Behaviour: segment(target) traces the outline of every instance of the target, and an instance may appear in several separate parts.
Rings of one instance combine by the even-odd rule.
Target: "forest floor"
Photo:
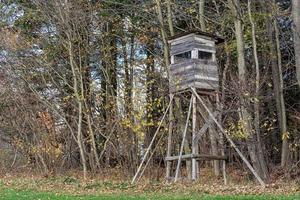
[[[182,181],[178,183],[169,184],[164,181],[161,175],[161,180],[155,181],[153,177],[150,179],[145,179],[135,185],[130,184],[130,177],[126,177],[120,172],[110,170],[96,174],[90,174],[88,180],[83,180],[81,172],[76,171],[68,172],[61,174],[51,175],[41,175],[32,171],[24,172],[12,172],[0,173],[0,200],[30,199],[35,200],[69,200],[85,199],[89,200],[106,199],[162,199],[208,199],[225,200],[234,199],[239,200],[243,199],[248,200],[256,199],[261,200],[266,199],[279,200],[283,199],[300,200],[300,182],[289,180],[281,180],[273,181],[264,188],[261,187],[251,180],[247,180],[247,175],[243,176],[232,173],[228,174],[229,184],[224,186],[221,179],[214,178],[210,171],[202,172],[206,174],[200,181],[194,182]]]

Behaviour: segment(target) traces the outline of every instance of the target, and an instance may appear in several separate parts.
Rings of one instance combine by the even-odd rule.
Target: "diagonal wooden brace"
[[[214,121],[210,116],[204,125],[197,133],[195,137],[194,139],[193,137],[193,142],[196,143],[197,143],[200,138],[204,135],[209,127],[213,124]],[[213,113],[214,117],[217,117],[219,114],[220,113],[216,111]]]
[[[186,139],[187,132],[189,121],[190,116],[192,108],[192,97],[190,101],[189,110],[187,116],[185,127],[183,134],[182,142],[181,144],[179,156],[176,169],[174,182],[176,182],[178,179],[180,168],[183,152],[185,139]]]
[[[213,120],[216,124],[219,129],[223,134],[232,146],[236,151],[241,158],[252,173],[258,181],[263,187],[265,187],[265,183],[264,182],[261,178],[257,173],[245,156],[242,153],[233,141],[220,124],[214,116],[212,112],[210,110],[206,105],[202,99],[198,94],[195,89],[195,88],[192,87],[191,89],[192,91],[203,106],[208,113],[209,115]]]

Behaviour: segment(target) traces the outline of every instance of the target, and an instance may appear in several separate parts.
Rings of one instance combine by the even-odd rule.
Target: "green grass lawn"
[[[222,196],[200,195],[193,194],[182,196],[184,195],[176,194],[173,195],[169,193],[165,195],[163,194],[153,194],[151,193],[147,195],[132,195],[124,194],[96,196],[76,196],[59,194],[42,192],[38,192],[31,190],[21,190],[21,191],[13,189],[1,188],[0,191],[0,200],[103,200],[114,200],[112,199],[120,200],[124,200],[129,199],[134,200],[139,199],[143,200],[154,199],[160,200],[183,199],[192,199],[215,200],[286,200],[300,200],[300,196],[291,196],[287,197],[283,196]]]

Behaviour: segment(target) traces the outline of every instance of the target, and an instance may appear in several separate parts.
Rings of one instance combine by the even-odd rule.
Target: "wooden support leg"
[[[196,98],[194,94],[192,94],[192,108],[193,106],[192,115],[192,154],[198,154],[199,152],[198,146],[198,142],[196,140],[196,116],[197,112],[196,107]],[[197,178],[198,161],[194,158],[193,160],[192,158],[192,180],[196,180]]]
[[[173,119],[174,121],[173,112],[173,102],[170,106],[169,113],[169,126],[168,135],[167,146],[168,144],[167,149],[167,157],[170,157],[171,156],[172,146],[172,142],[173,126]],[[171,169],[172,163],[171,161],[167,161],[166,172],[166,179],[169,180],[170,180],[171,176]]]
[[[211,154],[216,156],[217,154],[218,156],[218,147],[216,133],[217,135],[215,128],[212,126],[209,130],[210,141],[211,145]],[[216,177],[220,176],[220,165],[219,160],[213,160],[212,163],[214,170],[214,174]]]
[[[219,131],[219,141],[221,148],[221,155],[224,156],[225,156],[225,147],[223,134]],[[223,177],[224,185],[227,185],[227,181],[226,166],[226,160],[221,161],[222,163],[222,173]],[[217,106],[217,110],[222,110],[222,105],[220,103],[219,95],[220,94],[216,93],[216,100]],[[221,123],[221,119],[222,115],[218,115],[220,116],[217,118],[220,123]]]
[[[215,127],[214,123],[212,123],[211,125],[210,123],[209,129],[208,129],[210,141],[211,149],[211,154],[214,155],[218,155],[219,153],[218,148],[219,150],[218,141],[218,132]],[[220,161],[218,160],[212,160],[211,163],[213,167],[215,176],[220,176]],[[207,98],[206,101],[206,103],[209,109],[211,110],[215,110],[213,104],[214,106],[214,104],[210,102],[210,98]],[[211,119],[207,113],[208,112],[204,112],[205,114],[206,119],[211,120]]]
[[[190,144],[189,141],[191,140],[191,136],[187,131],[187,133],[184,144],[184,154],[190,154],[191,152]],[[189,179],[191,182],[192,178],[192,160],[190,159],[191,160],[186,160],[186,169],[188,181]]]
[[[183,133],[182,143],[181,144],[179,157],[176,170],[174,182],[177,182],[179,174],[180,168],[182,157],[184,146],[184,142],[185,144],[186,137],[189,121],[190,116],[191,112],[192,104],[192,97],[190,101],[189,109],[186,121],[185,128],[184,132]]]

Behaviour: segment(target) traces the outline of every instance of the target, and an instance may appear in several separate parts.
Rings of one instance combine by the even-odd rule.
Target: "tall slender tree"
[[[292,0],[292,8],[293,24],[294,42],[295,54],[296,68],[296,72],[299,88],[300,86],[300,2],[296,0]]]

